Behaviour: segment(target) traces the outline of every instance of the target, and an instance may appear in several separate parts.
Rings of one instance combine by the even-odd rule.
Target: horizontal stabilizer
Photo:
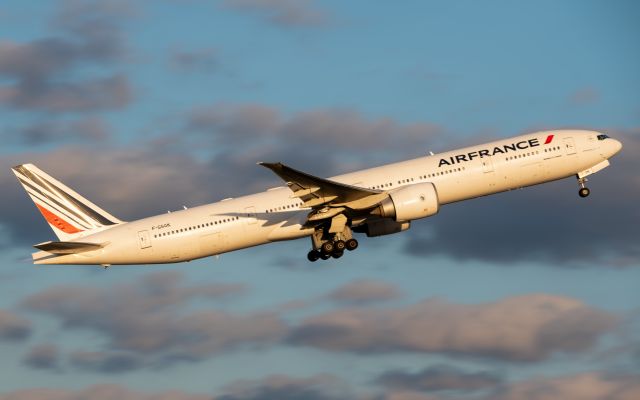
[[[106,246],[109,242],[103,243],[72,242],[50,241],[42,243],[32,246],[38,249],[49,253],[56,254],[74,254],[86,252],[96,250]]]

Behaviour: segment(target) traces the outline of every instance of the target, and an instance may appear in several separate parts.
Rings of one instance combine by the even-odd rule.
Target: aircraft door
[[[245,208],[245,211],[247,219],[247,224],[255,224],[257,220],[256,219],[256,212],[255,207],[252,206],[250,207]]]
[[[481,158],[481,160],[483,168],[483,172],[485,173],[489,173],[494,171],[494,168],[491,156],[486,156]]]
[[[483,186],[486,185],[492,190],[496,185],[496,174],[495,174],[493,161],[491,156],[485,156],[479,159],[482,165],[483,172],[483,176],[481,180],[483,182]]]
[[[138,241],[140,248],[141,249],[145,249],[151,247],[150,235],[149,234],[147,230],[143,230],[138,232]]]
[[[563,139],[563,141],[565,149],[565,154],[567,155],[571,155],[576,154],[575,143],[573,138],[572,137],[568,137]]]

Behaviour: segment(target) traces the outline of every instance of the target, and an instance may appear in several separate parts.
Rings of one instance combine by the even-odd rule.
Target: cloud
[[[470,392],[487,389],[492,389],[502,384],[503,378],[496,374],[485,372],[476,372],[470,373],[451,367],[442,365],[425,368],[426,369],[413,373],[400,370],[395,370],[386,372],[376,378],[375,382],[391,390],[398,390],[422,392],[454,391],[463,392]]]
[[[477,395],[477,393],[471,393],[467,396],[451,397],[449,393],[428,394],[424,392],[407,389],[393,389],[386,392],[383,397],[384,400],[449,400],[453,398],[481,400],[547,400],[564,399],[597,400],[605,399],[610,400],[632,400],[640,397],[640,376],[636,374],[610,374],[599,372],[585,372],[580,374],[562,376],[553,378],[545,377],[532,378],[503,384],[495,387],[488,394]]]
[[[104,72],[106,67],[123,58],[125,53],[125,46],[120,30],[120,24],[125,20],[123,10],[125,6],[114,6],[120,2],[90,2],[66,1],[55,20],[56,33],[52,36],[24,43],[9,41],[0,42],[0,78],[4,77],[9,82],[0,86],[0,105],[23,110],[40,110],[50,112],[76,112],[120,108],[125,106],[132,100],[132,90],[127,78],[123,75]],[[86,66],[90,66],[99,71],[100,76],[79,78],[74,75],[75,71]]]
[[[229,385],[217,395],[191,394],[182,391],[172,390],[152,393],[133,390],[123,386],[112,384],[95,385],[84,389],[56,389],[50,388],[26,389],[0,394],[0,400],[104,400],[109,399],[132,400],[334,400],[340,399],[367,400],[452,400],[450,394],[428,394],[408,389],[391,389],[386,392],[372,395],[358,393],[342,380],[331,375],[318,375],[307,378],[298,378],[281,375],[274,375],[260,380],[250,381],[240,381]],[[593,372],[586,372],[581,374],[549,378],[536,378],[505,384],[485,396],[459,397],[454,398],[472,398],[478,400],[544,400],[567,399],[594,400],[634,400],[640,397],[640,378],[637,374],[615,375]]]
[[[109,77],[86,80],[81,82],[59,82],[53,83],[41,81],[28,82],[24,81],[14,87],[0,87],[0,103],[19,109],[37,109],[51,112],[86,111],[121,108],[127,105],[132,100],[132,90],[127,78],[121,75],[114,75]],[[2,57],[2,49],[0,49],[0,57]]]
[[[347,304],[354,304],[359,305],[383,301],[398,298],[400,294],[397,288],[393,285],[379,281],[365,279],[352,282],[333,291],[327,297],[336,302]]]
[[[297,27],[323,27],[328,25],[331,19],[328,12],[317,7],[314,0],[224,0],[222,4],[223,7],[245,13],[255,15],[277,26],[288,28]]]
[[[361,398],[354,394],[348,387],[345,382],[331,375],[322,374],[306,378],[296,378],[284,375],[274,375],[258,381],[240,381],[228,386],[220,396],[216,396],[216,400],[321,400],[356,399]]]
[[[282,375],[273,375],[260,380],[250,381],[239,381],[229,385],[217,395],[191,394],[176,390],[151,393],[137,391],[119,385],[109,384],[95,385],[84,389],[72,390],[43,388],[19,390],[4,394],[0,394],[0,400],[105,400],[109,399],[130,400],[341,400],[345,399],[360,400],[373,399],[373,397],[363,397],[353,392],[343,380],[330,375],[317,375],[307,378],[298,378]]]
[[[0,340],[17,341],[26,339],[31,333],[31,324],[25,319],[5,310],[0,309]]]
[[[121,373],[131,371],[140,368],[144,366],[143,361],[138,355],[128,352],[121,352],[117,351],[105,352],[75,351],[70,356],[70,364],[79,370],[86,371],[90,371],[109,374]]]
[[[104,141],[110,136],[110,128],[106,121],[98,117],[87,117],[78,119],[60,121],[62,120],[42,121],[21,129],[17,130],[17,136],[24,142],[31,145],[44,144],[52,142],[59,143],[75,141],[89,141],[93,143]]]
[[[89,387],[85,389],[76,390],[64,389],[51,389],[47,388],[39,389],[29,389],[19,390],[4,394],[0,394],[0,400],[102,400],[112,399],[125,400],[213,400],[212,396],[199,394],[189,394],[182,391],[175,390],[153,393],[146,393],[132,390],[128,388],[112,384],[103,384]]]
[[[164,368],[182,361],[198,361],[218,353],[241,347],[259,347],[279,340],[285,330],[284,324],[277,315],[270,313],[255,313],[244,316],[239,316],[213,309],[189,312],[185,308],[194,298],[217,299],[243,290],[242,286],[223,284],[208,284],[187,287],[183,285],[182,274],[175,272],[163,272],[145,275],[136,282],[115,285],[109,288],[67,287],[54,287],[24,299],[24,306],[31,310],[58,318],[65,329],[89,330],[105,336],[108,342],[104,351],[95,352],[77,351],[72,356],[72,364],[91,368],[104,372],[123,372],[140,367]]]
[[[235,145],[248,137],[257,138],[265,134],[272,134],[281,127],[280,114],[277,109],[259,104],[245,104],[239,105],[217,104],[212,106],[196,107],[190,111],[187,116],[187,129],[205,135],[214,135],[222,144],[231,139]]]
[[[609,375],[601,373],[593,372],[570,376],[553,378],[539,378],[516,383],[507,387],[501,395],[495,397],[499,400],[541,400],[564,399],[597,400],[603,399],[614,400],[630,400],[640,398],[640,376],[631,374],[627,375]]]
[[[426,148],[427,143],[434,140],[442,140],[444,131],[437,125],[426,123],[402,124],[390,118],[370,118],[354,110],[342,109],[316,109],[287,115],[272,107],[260,104],[219,104],[197,107],[186,113],[187,122],[179,135],[181,141],[192,140],[193,146],[214,148],[221,152],[243,147],[245,156],[232,161],[240,167],[259,161],[279,160],[317,175],[328,176],[382,163],[425,154],[419,148]],[[407,154],[407,149],[412,149],[413,154]]]
[[[439,299],[434,299],[396,309],[366,309],[358,308],[338,310],[308,318],[292,330],[288,338],[290,344],[310,346],[333,351],[348,351],[368,354],[403,351],[435,353],[522,362],[534,362],[546,359],[556,352],[580,352],[590,349],[602,335],[616,327],[617,317],[607,312],[592,308],[576,300],[565,297],[541,294],[532,294],[508,298],[492,303],[466,305],[450,303]]]
[[[445,206],[441,209],[439,214],[423,222],[414,223],[407,237],[407,251],[417,256],[444,255],[457,260],[476,260],[492,263],[510,264],[520,262],[544,262],[552,266],[579,265],[593,265],[614,267],[639,265],[640,249],[635,221],[640,217],[637,205],[640,198],[640,179],[637,172],[640,168],[640,159],[636,156],[640,150],[640,131],[636,130],[626,132],[608,131],[610,135],[621,140],[624,145],[623,151],[612,159],[610,167],[590,177],[591,197],[584,199],[577,197],[578,186],[575,178]]]
[[[26,365],[34,369],[53,370],[59,370],[59,353],[58,348],[53,344],[47,343],[34,346],[25,357],[24,362]]]

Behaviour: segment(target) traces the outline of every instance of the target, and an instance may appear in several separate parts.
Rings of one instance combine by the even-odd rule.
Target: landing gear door
[[[572,137],[568,137],[563,139],[565,150],[566,155],[571,155],[576,154],[576,152],[574,140]]]
[[[147,230],[143,230],[138,232],[138,242],[141,250],[142,249],[143,249],[151,247],[150,237],[148,232]]]

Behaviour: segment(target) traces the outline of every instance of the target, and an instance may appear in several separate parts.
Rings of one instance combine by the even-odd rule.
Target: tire
[[[339,252],[343,252],[344,251],[346,247],[346,243],[344,241],[340,240],[339,240],[335,242],[334,243],[334,253],[335,251]]]
[[[583,198],[589,196],[590,192],[591,191],[587,188],[581,188],[579,191],[579,196]]]
[[[343,256],[344,252],[342,251],[337,251],[331,254],[332,257],[337,259]]]
[[[357,240],[352,238],[352,239],[347,240],[346,245],[346,249],[350,251],[351,251],[355,250],[358,246],[358,242]]]
[[[333,251],[334,250],[334,246],[333,242],[329,241],[325,242],[324,242],[321,247],[321,252],[324,254],[330,255]]]
[[[312,250],[307,254],[307,258],[310,262],[314,262],[317,261],[320,257],[320,253],[314,250]]]

